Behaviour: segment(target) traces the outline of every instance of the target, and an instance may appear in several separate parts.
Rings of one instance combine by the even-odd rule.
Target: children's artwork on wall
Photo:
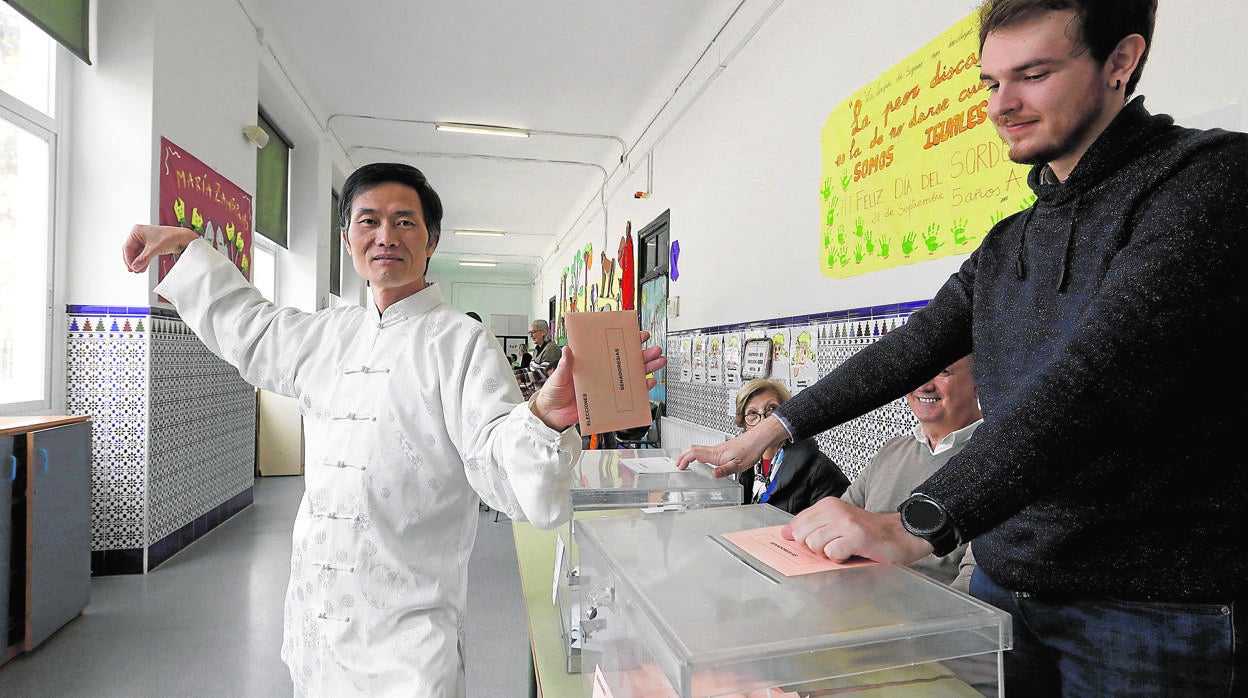
[[[692,354],[693,336],[687,334],[681,336],[677,351],[680,368],[680,380],[683,382],[690,382],[692,378],[693,363]]]
[[[821,135],[822,164],[820,187],[820,268],[825,277],[842,278],[973,251],[995,222],[1029,207],[1035,198],[1026,183],[1027,167],[1012,163],[987,114],[988,94],[979,76],[978,17],[974,12],[837,105],[828,116]]]
[[[616,260],[602,251],[599,259],[596,288],[596,299],[593,303],[593,309],[600,311],[616,311],[621,310],[620,303],[620,288],[619,269]]]
[[[667,313],[668,281],[665,275],[657,275],[647,280],[641,287],[640,311],[640,328],[650,333],[650,337],[644,347],[657,346],[662,348],[665,356],[667,353]],[[657,380],[655,387],[650,389],[648,396],[651,401],[666,403],[666,367],[651,375]]]
[[[204,163],[162,136],[159,166],[159,225],[186,227],[193,230],[233,263],[249,280],[252,233],[252,197]],[[158,280],[163,280],[174,262],[172,256],[161,256],[158,265]]]
[[[811,385],[819,379],[818,363],[818,339],[820,327],[816,325],[810,325],[805,327],[794,329],[792,341],[792,351],[790,372],[792,379],[790,386],[791,390],[795,393]]]
[[[707,375],[707,384],[719,386],[723,384],[723,336],[719,334],[710,335],[708,342]]]
[[[789,328],[779,328],[771,331],[770,336],[772,344],[772,360],[770,377],[789,387],[792,383],[790,374],[791,364],[791,350],[790,345],[791,333]]]
[[[592,243],[588,243],[573,254],[568,265],[562,270],[558,303],[556,313],[555,340],[561,345],[566,345],[567,341],[564,319],[566,313],[588,311],[615,311],[634,308],[632,295],[633,287],[629,288],[628,305],[624,304],[624,282],[632,272],[632,262],[631,257],[626,261],[608,257],[606,251],[602,251],[596,260]],[[631,238],[628,237],[628,252],[631,256]],[[625,240],[621,239],[620,250],[625,249]]]
[[[743,345],[743,334],[739,332],[733,332],[725,335],[724,350],[724,386],[730,388],[738,388],[742,385],[741,368]]]
[[[564,319],[566,315],[570,310],[571,304],[569,300],[569,267],[564,267],[561,274],[560,289],[559,299],[557,309],[557,326],[555,329],[556,342],[561,346],[567,344],[566,329]]]
[[[693,365],[691,381],[696,384],[705,384],[707,381],[707,342],[708,336],[700,334],[694,337],[693,342],[692,361]]]
[[[764,337],[753,337],[745,340],[743,348],[741,373],[742,381],[748,381],[757,378],[765,378],[770,375],[773,350],[771,339]]]
[[[621,239],[617,251],[617,260],[620,270],[620,299],[621,310],[634,309],[635,285],[636,281],[634,267],[634,246],[631,231],[631,221],[626,223],[625,234]]]

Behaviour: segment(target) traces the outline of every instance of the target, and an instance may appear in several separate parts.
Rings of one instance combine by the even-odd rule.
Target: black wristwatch
[[[898,510],[901,516],[901,522],[908,532],[929,542],[933,548],[933,554],[939,557],[947,555],[957,547],[960,541],[957,529],[949,515],[941,505],[926,495],[919,493],[914,493],[899,505]]]

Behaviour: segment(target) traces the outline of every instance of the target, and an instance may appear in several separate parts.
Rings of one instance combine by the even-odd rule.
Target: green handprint
[[[831,178],[824,178],[820,192],[823,199],[827,201],[831,193]]]
[[[964,218],[957,218],[952,221],[951,232],[955,243],[959,245],[964,245],[968,243],[965,231],[969,221]]]
[[[826,225],[830,227],[834,225],[836,216],[836,207],[840,197],[832,197],[828,202],[827,215],[826,213],[825,221]]]
[[[1034,194],[1030,194],[1024,198],[1023,203],[1020,204],[1020,211],[1030,208],[1037,198]]]
[[[933,223],[928,226],[928,230],[924,235],[924,242],[929,252],[935,252],[943,243],[939,242],[938,238],[940,227],[938,224]]]
[[[998,210],[994,213],[990,215],[990,226],[994,227],[1003,220],[1005,216],[1004,212]]]
[[[860,238],[862,238],[864,234],[864,220],[860,217],[856,219],[855,226],[854,235]]]
[[[903,236],[902,247],[903,255],[908,257],[914,252],[917,236],[914,231],[909,231]]]
[[[842,174],[840,181],[841,187],[843,191],[847,191],[848,187],[852,181],[852,177],[846,172]]]
[[[854,249],[854,255],[856,263],[860,263],[863,261],[865,254],[862,245],[856,245]]]
[[[846,266],[848,263],[848,251],[847,247],[843,246],[837,250],[840,266]]]
[[[873,238],[873,233],[869,230],[864,230],[863,238],[865,243],[865,247],[867,254],[874,254],[875,245]]]
[[[837,239],[838,244],[843,245],[845,244],[845,234],[844,227],[842,226],[838,228]]]
[[[889,257],[891,244],[891,236],[885,235],[881,235],[879,239],[880,257],[885,258]]]

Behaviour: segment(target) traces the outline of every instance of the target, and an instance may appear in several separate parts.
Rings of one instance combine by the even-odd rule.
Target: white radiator
[[[679,449],[683,450],[693,445],[710,445],[729,440],[733,435],[677,418],[663,416],[661,420],[661,432],[662,448],[667,449]]]

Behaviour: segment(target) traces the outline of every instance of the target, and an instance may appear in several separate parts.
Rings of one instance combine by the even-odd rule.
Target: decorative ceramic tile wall
[[[151,322],[150,422],[151,436],[148,448],[150,542],[159,541],[215,506],[253,486],[256,403],[254,388],[241,379],[237,370],[211,353],[180,319],[153,316]]]
[[[758,329],[765,326],[768,333],[775,329],[818,326],[817,359],[819,376],[826,375],[855,353],[905,322],[908,315],[927,303],[914,303],[834,312],[818,315],[779,319],[760,324],[708,328],[682,332],[669,332],[668,346],[679,346],[680,337]],[[902,398],[861,417],[819,434],[816,439],[822,451],[841,467],[842,471],[852,479],[865,467],[884,442],[896,435],[908,432],[918,423]],[[682,356],[669,357],[666,415],[732,434],[740,432],[732,423],[735,406],[736,388],[680,380]]]
[[[251,499],[238,496],[251,489],[254,475],[255,393],[234,368],[212,355],[176,316],[158,309],[108,306],[69,306],[67,321],[67,411],[92,416],[92,558],[109,551],[135,552],[124,561],[139,568],[120,571],[146,571],[149,567],[146,551],[163,541],[161,555],[154,565],[222,520],[223,507],[232,513]]]
[[[145,544],[146,482],[146,454],[148,399],[149,309],[145,307],[70,306],[67,319],[66,406],[70,414],[89,414],[92,418],[92,550],[142,548]]]
[[[150,521],[152,542],[159,541],[207,511],[252,486],[256,465],[256,390],[240,377],[236,368],[218,358],[177,318],[152,317],[151,388],[151,439],[148,464],[151,498]]]

